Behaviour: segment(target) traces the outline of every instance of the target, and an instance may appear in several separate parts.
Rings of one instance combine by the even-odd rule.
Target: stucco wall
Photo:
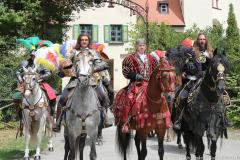
[[[225,29],[227,28],[227,21],[229,9],[229,4],[232,3],[234,8],[234,12],[238,23],[239,28],[240,26],[240,0],[219,0],[219,6],[220,10],[217,9],[213,9],[212,12],[212,17],[216,19],[222,24]]]
[[[202,29],[203,29],[207,26],[212,26],[212,1],[210,0],[182,0],[182,7],[185,24],[186,25],[185,30],[190,28],[195,24]]]
[[[126,48],[130,47],[129,43],[117,44],[112,44],[104,43],[104,25],[116,24],[123,25],[129,25],[128,30],[131,30],[131,26],[136,23],[136,16],[130,16],[130,10],[121,6],[119,6],[115,5],[115,8],[108,8],[107,6],[102,8],[98,8],[88,9],[86,11],[82,11],[78,14],[79,13],[74,13],[76,18],[71,22],[68,25],[72,26],[74,24],[89,24],[98,25],[98,36],[99,42],[97,42],[105,45],[105,50],[104,48],[105,54],[106,52],[110,59],[114,59],[114,90],[118,90],[127,85],[128,81],[123,77],[121,67],[123,58],[119,58],[121,54],[126,54]],[[72,39],[72,27],[68,32],[69,38]]]

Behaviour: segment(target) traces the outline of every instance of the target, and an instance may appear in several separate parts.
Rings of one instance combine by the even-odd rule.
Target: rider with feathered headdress
[[[23,81],[22,77],[24,70],[23,68],[33,67],[31,68],[37,67],[37,72],[39,75],[39,81],[41,81],[41,86],[44,91],[45,91],[48,98],[53,103],[55,103],[56,97],[54,89],[47,83],[47,79],[52,75],[51,71],[42,65],[40,65],[36,64],[36,51],[41,47],[46,46],[48,47],[52,45],[53,43],[49,41],[43,41],[38,38],[40,37],[30,37],[25,39],[21,38],[16,40],[17,44],[20,44],[28,50],[27,52],[29,52],[30,56],[27,60],[22,61],[18,68],[17,67],[16,74],[19,85],[19,87],[18,87],[21,92],[23,91],[21,88]],[[53,111],[52,109],[52,113],[53,115]]]

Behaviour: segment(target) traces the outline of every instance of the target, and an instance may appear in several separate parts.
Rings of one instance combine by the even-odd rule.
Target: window
[[[123,35],[122,30],[122,25],[110,25],[110,42],[117,43],[122,43],[123,42],[122,33]]]
[[[212,8],[221,10],[219,6],[219,0],[212,0]]]
[[[117,44],[121,44],[127,42],[128,42],[128,25],[104,25],[104,42],[106,43],[115,44],[113,43]]]
[[[168,14],[168,3],[160,3],[159,6],[159,10],[161,14]]]
[[[92,34],[93,26],[92,25],[84,24],[80,24],[80,34],[85,33],[89,35],[90,37],[91,38],[92,38]]]
[[[97,43],[98,41],[98,25],[86,24],[74,24],[73,27],[73,39],[77,39],[80,34],[85,33],[89,35],[92,41],[92,42]]]
[[[219,0],[216,0],[216,8],[219,8]]]

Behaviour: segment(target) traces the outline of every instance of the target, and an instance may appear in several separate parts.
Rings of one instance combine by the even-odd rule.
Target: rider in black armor
[[[16,72],[16,75],[19,83],[22,83],[23,82],[22,75],[24,70],[23,69],[24,66],[27,70],[28,67],[30,67],[34,68],[36,66],[34,62],[35,57],[34,53],[36,52],[32,51],[31,56],[29,59],[22,61]],[[41,75],[40,76],[39,78],[43,80],[47,80],[47,77],[48,79],[51,75],[51,72],[45,68],[41,66],[38,66],[37,68],[37,72]]]
[[[30,67],[32,68],[37,67],[36,71],[39,75],[39,77],[38,81],[41,82],[41,86],[44,83],[48,85],[48,88],[42,87],[43,91],[45,92],[47,97],[49,101],[49,105],[51,109],[51,115],[53,115],[54,111],[53,107],[55,106],[56,101],[56,97],[54,92],[55,92],[47,82],[47,79],[52,75],[51,71],[40,65],[36,65],[34,61],[35,59],[35,50],[31,51],[31,54],[29,59],[22,61],[20,65],[19,66],[16,71],[16,75],[18,82],[18,88],[21,88],[23,82],[23,78],[22,80],[24,69],[22,68],[26,68]],[[48,93],[50,92],[54,94],[50,97]]]
[[[176,94],[175,105],[178,106],[184,106],[184,108],[187,104],[187,101],[189,94],[200,82],[202,77],[203,77],[204,73],[208,66],[210,60],[213,56],[212,49],[204,33],[199,33],[197,39],[194,43],[192,48],[188,48],[183,51],[184,52],[189,54],[188,58],[187,58],[182,70],[182,87],[178,90]],[[179,122],[181,121],[182,115],[181,113],[177,120],[174,124],[174,128],[178,131],[181,127],[181,125]]]

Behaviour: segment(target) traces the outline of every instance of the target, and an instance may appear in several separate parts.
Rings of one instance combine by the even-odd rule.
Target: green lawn
[[[24,137],[18,137],[18,139],[15,138],[15,135],[16,131],[14,130],[4,130],[6,131],[0,130],[0,160],[14,160],[23,159],[24,153],[24,147],[25,149],[24,141]],[[41,148],[46,148],[47,146],[47,139],[45,136],[43,139],[43,144],[42,142]],[[33,156],[35,154],[35,150],[34,152],[33,147],[29,147],[31,148],[30,155],[31,156]]]

